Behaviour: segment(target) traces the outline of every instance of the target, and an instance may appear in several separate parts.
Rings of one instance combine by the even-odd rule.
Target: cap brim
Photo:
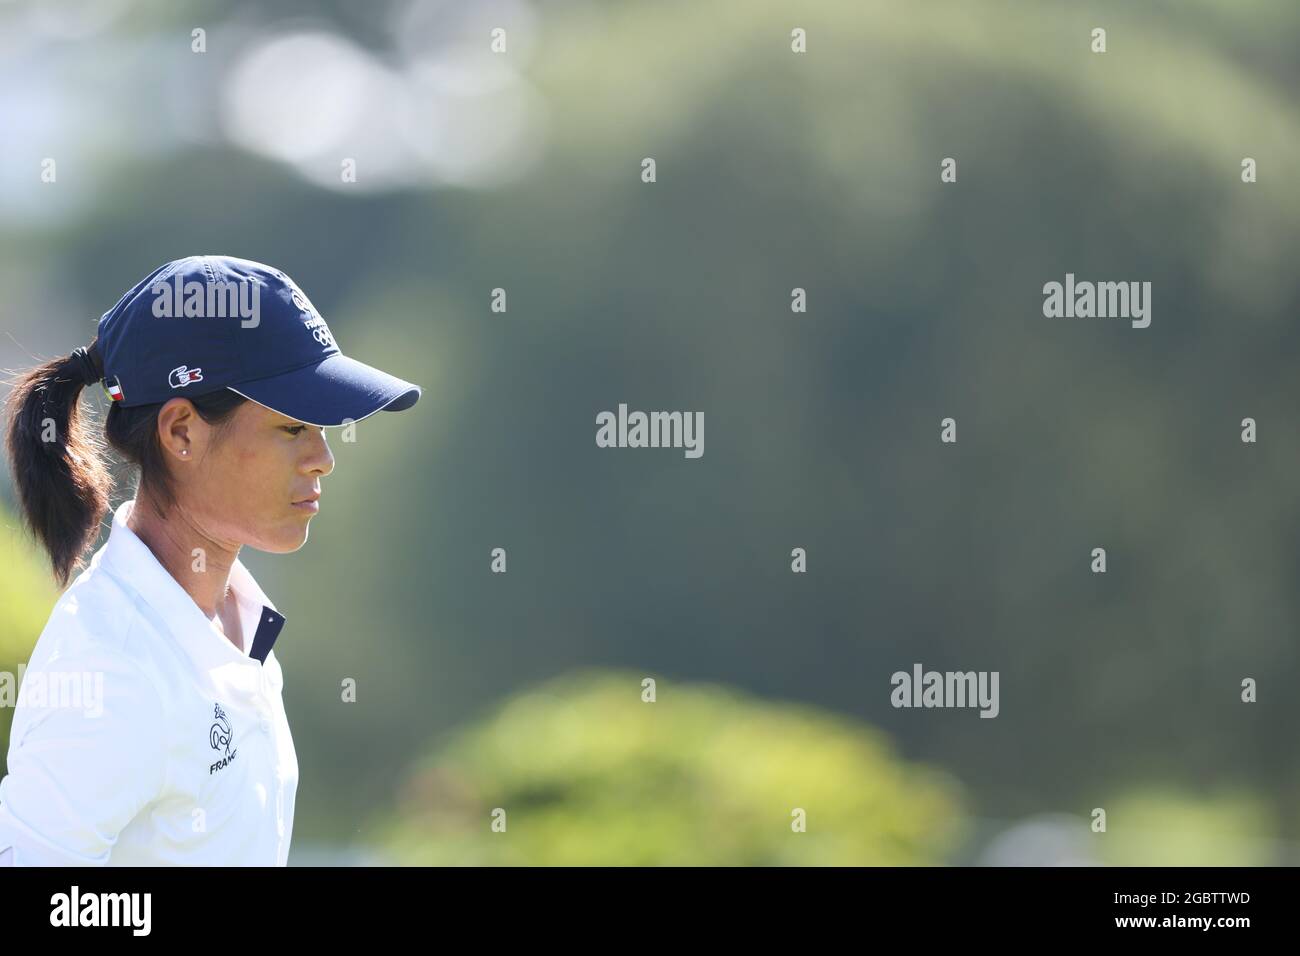
[[[322,427],[341,425],[349,421],[359,421],[380,410],[400,411],[415,405],[421,394],[420,387],[336,352],[318,363],[264,379],[245,382],[229,388],[243,396],[284,415],[308,424]]]

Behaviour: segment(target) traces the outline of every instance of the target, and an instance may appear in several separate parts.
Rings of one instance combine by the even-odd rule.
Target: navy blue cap
[[[284,415],[315,426],[332,426],[360,420],[379,410],[399,411],[413,406],[421,395],[420,387],[342,354],[326,323],[300,288],[283,272],[258,262],[225,256],[193,256],[166,263],[142,280],[99,320],[97,346],[104,372],[104,385],[116,405],[131,406],[164,402],[173,397],[188,397],[229,389]]]

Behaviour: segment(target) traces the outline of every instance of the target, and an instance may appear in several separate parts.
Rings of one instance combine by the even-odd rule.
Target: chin
[[[286,528],[272,538],[264,539],[255,546],[257,550],[277,554],[285,554],[294,552],[302,548],[308,538],[308,529],[306,525],[299,524],[295,526]]]

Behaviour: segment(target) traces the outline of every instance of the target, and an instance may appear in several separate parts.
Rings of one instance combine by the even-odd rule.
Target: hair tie
[[[94,346],[86,347],[79,347],[73,350],[70,357],[75,360],[81,373],[81,380],[84,385],[90,385],[96,383],[102,378],[102,374],[95,361],[95,357],[92,351]]]

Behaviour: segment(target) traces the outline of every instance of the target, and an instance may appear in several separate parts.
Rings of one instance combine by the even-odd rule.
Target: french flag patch
[[[123,400],[123,395],[122,390],[115,377],[111,381],[105,380],[105,389],[112,401],[119,401]]]

